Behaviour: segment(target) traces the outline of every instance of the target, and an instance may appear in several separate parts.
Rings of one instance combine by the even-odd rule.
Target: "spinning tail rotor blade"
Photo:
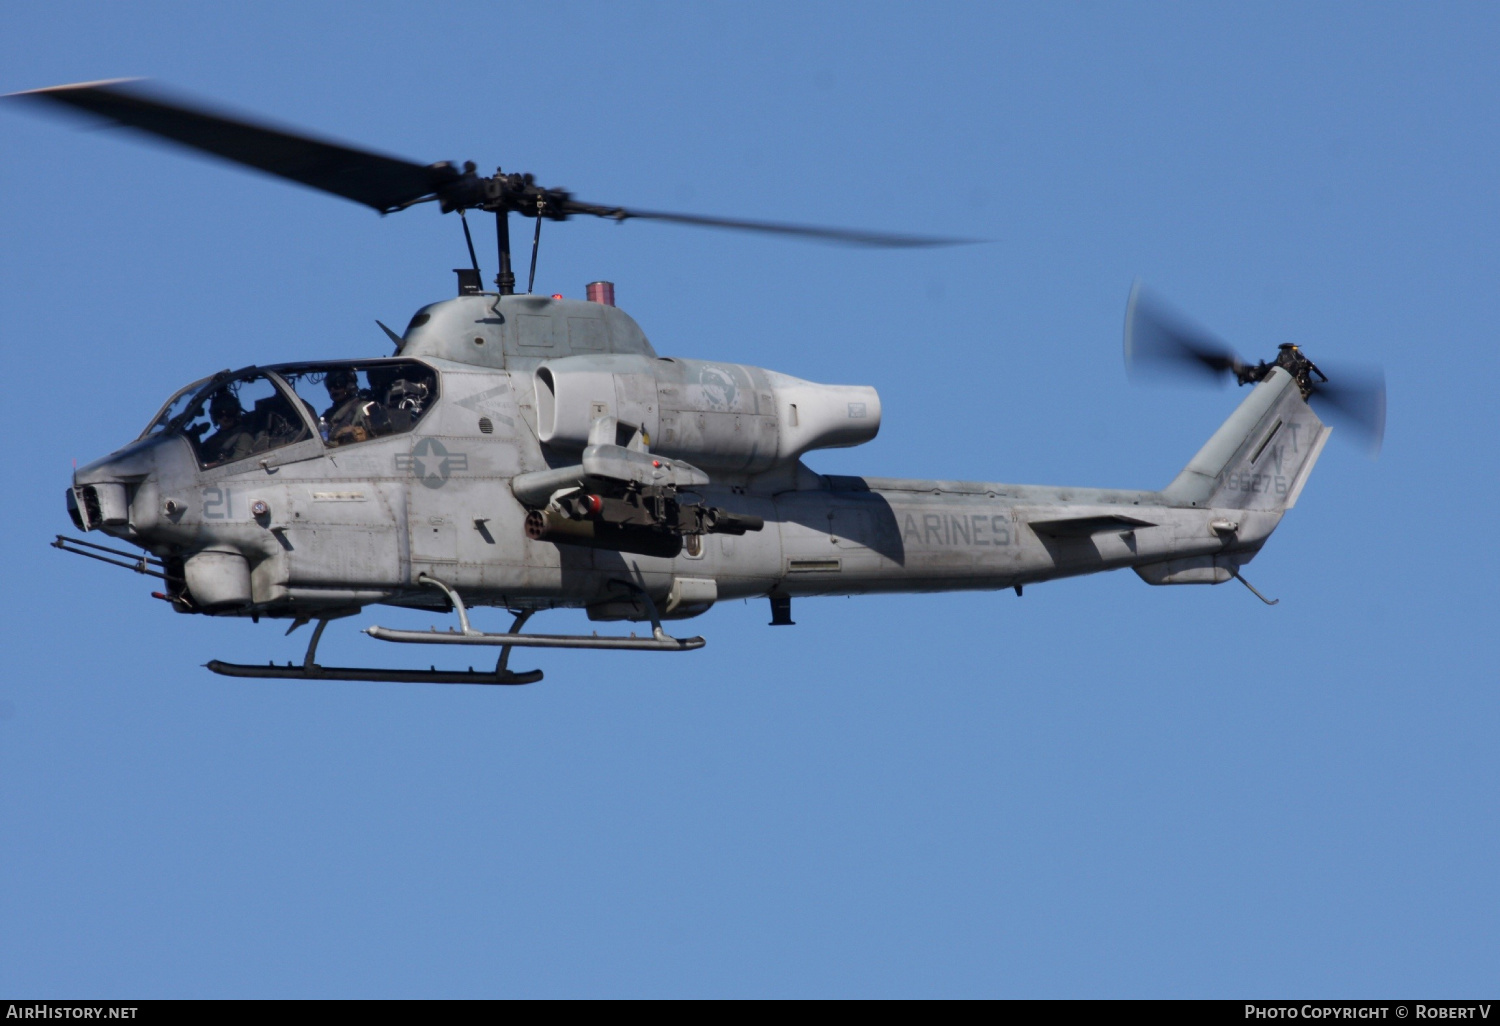
[[[145,90],[128,79],[61,86],[10,94],[13,98],[58,104],[97,116],[119,125],[361,203],[383,213],[401,208],[431,194],[459,175],[450,165],[425,166],[231,116]]]
[[[1149,292],[1137,281],[1132,288],[1127,306],[1124,331],[1124,349],[1127,371],[1133,379],[1162,376],[1186,377],[1223,384],[1248,365],[1224,342],[1209,332],[1192,324]]]
[[[1384,373],[1379,368],[1340,367],[1326,373],[1330,380],[1314,384],[1311,400],[1318,411],[1343,425],[1364,442],[1372,459],[1378,454],[1383,442],[1386,414],[1386,395]]]
[[[622,221],[635,218],[657,220],[702,227],[725,228],[788,236],[847,245],[877,248],[922,248],[972,244],[981,241],[974,239],[925,236],[822,227],[744,219],[736,219],[657,211],[649,211],[597,205],[570,200],[563,206],[568,213],[587,214]]]
[[[1386,415],[1386,396],[1383,370],[1373,367],[1339,367],[1330,373],[1315,366],[1294,344],[1281,345],[1276,360],[1252,365],[1245,362],[1222,340],[1188,321],[1150,293],[1137,280],[1130,293],[1125,322],[1124,345],[1127,371],[1133,378],[1172,375],[1222,383],[1230,377],[1245,385],[1261,381],[1279,367],[1294,376],[1319,413],[1343,424],[1375,457],[1382,446]]]

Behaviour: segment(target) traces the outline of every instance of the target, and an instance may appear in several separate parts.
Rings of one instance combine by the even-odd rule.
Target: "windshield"
[[[183,405],[182,413],[163,422],[167,430],[186,437],[192,446],[200,466],[205,469],[245,459],[313,437],[307,421],[316,415],[309,409],[307,419],[299,414],[293,402],[272,377],[261,371],[246,371],[234,376],[213,378]]]
[[[161,409],[158,414],[139,437],[143,438],[149,435],[159,433],[173,420],[187,409],[188,405],[196,393],[205,385],[212,380],[212,377],[205,377],[186,386],[173,395]]]
[[[339,364],[322,364],[278,367],[277,373],[294,389],[304,406],[313,414],[326,445],[338,447],[411,430],[437,400],[437,378],[431,368],[414,361],[384,360]]]

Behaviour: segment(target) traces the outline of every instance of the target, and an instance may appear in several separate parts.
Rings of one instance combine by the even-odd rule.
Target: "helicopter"
[[[315,624],[301,663],[207,663],[227,677],[497,685],[533,684],[544,673],[509,668],[514,648],[684,652],[704,647],[704,637],[675,637],[664,627],[732,599],[768,599],[772,626],[789,626],[795,597],[1006,589],[1128,567],[1149,585],[1214,585],[1236,580],[1271,605],[1241,574],[1296,502],[1332,431],[1312,405],[1349,423],[1377,452],[1386,422],[1383,376],[1326,374],[1295,344],[1282,344],[1273,359],[1250,363],[1136,283],[1126,304],[1125,359],[1132,376],[1171,372],[1254,387],[1183,469],[1161,490],[1128,490],[817,474],[803,460],[809,452],[868,443],[881,429],[882,402],[874,387],[817,383],[755,366],[659,355],[605,280],[588,283],[584,300],[532,294],[542,223],[586,215],[620,221],[642,218],[853,245],[908,248],[974,241],[663,212],[588,203],[521,172],[480,175],[474,162],[418,164],[232,115],[123,79],[11,93],[16,100],[72,110],[393,214],[428,202],[459,216],[471,265],[457,269],[457,294],[418,309],[401,333],[377,321],[395,352],[356,360],[316,360],[222,371],[187,384],[162,405],[136,440],[75,471],[64,498],[72,524],[138,550],[58,534],[53,547],[147,574],[162,582],[155,595],[180,614]],[[423,632],[370,625],[364,633],[384,643],[499,648],[492,671],[322,666],[316,652],[326,626],[378,604],[455,615],[457,625]],[[522,630],[537,612],[581,608],[592,622],[650,623],[650,634],[540,634]],[[486,290],[466,214],[494,214],[499,272]],[[508,224],[512,213],[534,221],[528,289],[517,292]],[[481,605],[509,610],[514,620],[505,632],[476,630],[468,612]]]

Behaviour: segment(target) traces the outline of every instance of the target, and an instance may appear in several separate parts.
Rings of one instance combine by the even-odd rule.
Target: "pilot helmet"
[[[210,418],[216,421],[226,415],[237,417],[243,415],[243,409],[236,395],[227,389],[220,389],[214,393],[209,405]]]
[[[338,368],[328,372],[325,379],[325,386],[331,395],[337,391],[348,388],[358,390],[358,379],[356,371],[351,368]]]

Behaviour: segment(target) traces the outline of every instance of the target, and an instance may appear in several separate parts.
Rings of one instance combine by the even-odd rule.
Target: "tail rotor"
[[[1225,341],[1181,315],[1137,281],[1130,291],[1124,326],[1124,354],[1127,373],[1132,380],[1184,379],[1201,384],[1225,384],[1231,379],[1242,385],[1259,382],[1280,366],[1296,378],[1306,399],[1364,443],[1371,457],[1378,455],[1383,441],[1386,412],[1386,393],[1383,369],[1371,366],[1339,365],[1331,373],[1312,363],[1295,344],[1282,344],[1274,360],[1248,363]]]

